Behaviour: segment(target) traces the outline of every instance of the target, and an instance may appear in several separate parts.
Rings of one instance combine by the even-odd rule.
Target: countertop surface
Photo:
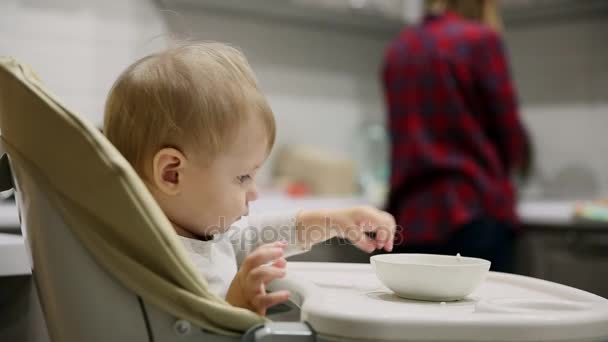
[[[517,207],[517,212],[521,221],[525,224],[546,226],[552,228],[563,228],[579,226],[584,226],[587,228],[608,229],[608,223],[581,221],[574,217],[575,208],[579,200],[523,200]],[[259,211],[295,209],[328,208],[333,208],[367,204],[370,203],[361,197],[325,198],[290,198],[284,195],[276,193],[263,194],[259,200],[250,204],[252,213]]]
[[[538,225],[555,229],[575,229],[580,226],[600,230],[608,230],[608,223],[599,223],[579,222],[573,217],[575,206],[578,201],[540,201],[524,201],[519,204],[517,210],[523,223],[531,225]],[[321,208],[335,208],[369,204],[363,197],[323,198],[314,197],[306,198],[292,198],[276,193],[263,194],[260,200],[251,203],[251,213],[267,211]],[[0,233],[0,276],[7,276],[31,273],[23,237],[16,234]],[[14,202],[2,202],[0,206],[0,231],[17,233],[19,229],[19,218],[17,209]]]
[[[526,224],[543,225],[554,227],[569,227],[577,225],[594,226],[608,229],[608,223],[597,223],[581,222],[573,217],[575,206],[579,201],[571,200],[524,200],[517,206],[517,211],[522,222]],[[362,197],[311,197],[293,198],[277,193],[263,193],[259,200],[250,204],[251,213],[267,211],[321,208],[334,208],[368,204],[367,200]],[[0,230],[16,230],[19,226],[18,212],[14,202],[0,202]]]

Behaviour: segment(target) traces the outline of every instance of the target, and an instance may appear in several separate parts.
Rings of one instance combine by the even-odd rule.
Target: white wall
[[[608,139],[606,133],[608,126],[608,105],[570,104],[572,105],[544,105],[528,106],[524,108],[523,118],[529,129],[533,139],[536,152],[537,172],[526,192],[530,195],[537,197],[584,198],[608,195]]]
[[[516,23],[507,27],[506,39],[511,52],[515,75],[523,103],[528,105],[549,104],[585,104],[608,103],[608,14],[601,16],[584,16],[541,22]]]
[[[11,55],[33,67],[47,86],[69,107],[94,121],[99,127],[102,121],[104,100],[108,91],[119,72],[136,59],[164,45],[166,37],[164,24],[156,8],[147,0],[104,1],[90,0],[1,0],[0,5],[0,55]]]
[[[506,39],[509,47],[514,74],[522,104],[522,113],[534,139],[539,173],[534,181],[546,188],[544,192],[554,196],[567,197],[571,194],[579,197],[608,195],[608,139],[605,134],[608,127],[608,18],[604,15],[555,20],[548,22],[531,22],[519,25],[507,25]]]

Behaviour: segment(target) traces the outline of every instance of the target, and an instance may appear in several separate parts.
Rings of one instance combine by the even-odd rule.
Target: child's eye
[[[239,182],[240,183],[242,184],[250,180],[251,180],[251,176],[249,175],[241,175],[243,176],[238,176],[237,178]]]

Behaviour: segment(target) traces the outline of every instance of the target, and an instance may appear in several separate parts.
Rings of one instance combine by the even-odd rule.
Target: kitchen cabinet
[[[282,21],[291,24],[301,24],[340,30],[355,31],[359,33],[386,36],[392,36],[405,24],[415,23],[423,16],[424,0],[246,0],[159,0],[159,4],[167,9],[177,11],[199,11],[224,14],[238,17],[261,18],[265,20]],[[608,11],[608,0],[510,0],[500,2],[502,16],[507,25],[536,25],[557,20],[568,20],[590,16],[605,15]]]
[[[407,22],[413,22],[422,14],[422,0],[410,0],[406,1],[396,0],[332,0],[328,1],[318,0],[253,0],[249,1],[235,0],[160,0],[161,5],[170,10],[180,12],[185,10],[221,14],[243,19],[258,19],[283,22],[290,25],[303,25],[321,28],[353,32],[359,34],[386,37],[394,36]]]
[[[608,298],[608,224],[604,227],[588,227],[583,224],[572,223],[574,224],[557,226],[549,224],[524,224],[524,233],[518,243],[516,253],[516,272],[522,274],[531,276],[579,288],[599,295]]]

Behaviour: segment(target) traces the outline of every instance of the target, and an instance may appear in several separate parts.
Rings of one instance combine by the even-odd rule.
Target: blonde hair
[[[146,177],[146,163],[150,162],[156,152],[165,147],[173,147],[186,154],[190,152],[201,153],[206,161],[210,161],[227,146],[241,124],[255,116],[262,120],[268,135],[268,150],[272,148],[275,138],[275,123],[272,111],[265,98],[259,89],[254,74],[242,53],[237,49],[221,43],[211,42],[183,44],[140,59],[126,69],[115,82],[107,98],[104,116],[104,133],[142,177]]]
[[[498,10],[497,0],[425,0],[426,13],[435,13],[442,12],[447,10],[455,12],[467,19],[478,21],[487,25],[499,33],[502,32],[502,22]]]

